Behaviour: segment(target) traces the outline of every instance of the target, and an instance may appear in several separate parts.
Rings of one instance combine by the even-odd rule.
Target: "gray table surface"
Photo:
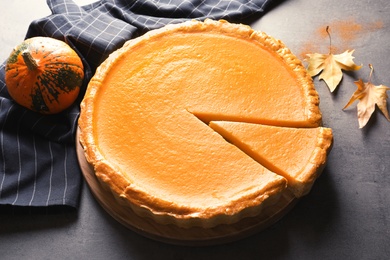
[[[315,77],[315,84],[320,96],[324,125],[334,129],[334,146],[323,174],[317,181],[311,193],[305,197],[281,220],[264,231],[235,242],[207,247],[193,247],[172,245],[148,239],[125,228],[109,216],[93,198],[87,186],[83,187],[80,207],[77,211],[54,214],[28,214],[0,215],[0,259],[387,259],[390,255],[390,124],[380,112],[376,111],[366,128],[359,129],[356,114],[356,103],[346,110],[341,110],[357,87],[352,82],[360,78],[367,82],[369,73],[368,64],[372,63],[375,69],[372,79],[373,84],[390,86],[390,2],[386,0],[286,0],[257,21],[250,24],[256,29],[262,30],[284,41],[289,48],[300,57],[306,52],[327,52],[329,45],[328,38],[322,36],[324,28],[330,26],[332,33],[332,44],[339,51],[354,49],[355,62],[364,66],[359,72],[345,73],[343,81],[334,93],[330,93],[324,82]],[[10,1],[0,0],[0,30],[1,58],[5,58],[13,46],[21,41],[31,20],[49,13],[44,1],[16,0]],[[345,34],[337,34],[339,28]]]

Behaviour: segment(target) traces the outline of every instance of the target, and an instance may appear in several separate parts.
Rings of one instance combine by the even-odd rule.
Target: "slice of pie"
[[[326,161],[327,155],[331,148],[332,140],[332,129],[322,127],[310,128],[294,128],[235,122],[212,121],[209,126],[219,133],[227,140],[242,150],[258,162],[275,173],[285,177],[288,181],[288,185],[296,197],[301,197],[309,192],[315,180],[319,176]]]
[[[79,122],[80,130],[80,139],[85,151],[85,155],[103,186],[109,190],[124,207],[131,207],[138,215],[150,217],[158,223],[172,223],[181,227],[201,226],[206,228],[236,222],[245,217],[259,215],[265,207],[276,204],[288,183],[286,178],[267,169],[236,146],[228,142],[207,125],[212,120],[224,120],[295,127],[318,127],[322,121],[318,105],[319,99],[312,82],[301,62],[279,41],[261,32],[257,32],[247,26],[220,21],[206,20],[205,22],[191,21],[164,27],[127,42],[123,47],[112,54],[99,68],[90,82],[82,104]]]

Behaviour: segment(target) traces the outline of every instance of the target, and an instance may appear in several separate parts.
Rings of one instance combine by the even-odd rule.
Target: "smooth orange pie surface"
[[[261,214],[263,208],[277,203],[280,197],[293,178],[277,173],[256,161],[241,148],[229,142],[207,124],[211,121],[229,121],[297,128],[317,128],[322,121],[318,105],[319,99],[312,82],[301,62],[279,41],[261,32],[257,32],[247,26],[220,21],[207,20],[203,22],[192,21],[164,27],[127,42],[123,47],[112,54],[98,69],[90,83],[81,106],[81,112],[79,121],[81,142],[88,162],[93,165],[97,177],[105,188],[109,189],[123,206],[132,208],[137,214],[150,217],[159,223],[172,223],[181,227],[199,226],[208,228],[221,224],[235,223],[245,217]],[[319,159],[318,166],[325,163],[326,155]],[[316,145],[305,148],[308,154],[310,149],[316,149]],[[292,156],[285,164],[295,163]]]
[[[245,152],[258,162],[274,172],[284,177],[288,180],[288,185],[296,197],[300,197],[308,193],[324,166],[327,154],[331,148],[332,140],[332,129],[322,127],[310,128],[295,128],[272,126],[257,124],[234,122],[218,121],[216,122],[212,121],[209,126],[219,133],[225,138]]]

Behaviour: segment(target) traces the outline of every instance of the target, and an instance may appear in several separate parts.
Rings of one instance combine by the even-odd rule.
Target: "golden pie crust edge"
[[[98,68],[89,84],[84,98],[81,104],[81,111],[79,120],[80,132],[80,142],[83,148],[87,161],[93,166],[96,175],[103,187],[111,191],[120,204],[131,207],[138,215],[150,217],[160,224],[172,224],[186,228],[194,226],[200,226],[206,228],[213,227],[219,224],[229,224],[237,222],[243,218],[261,214],[262,208],[276,204],[283,190],[278,187],[270,190],[268,194],[258,194],[250,200],[251,204],[240,201],[232,202],[238,206],[226,213],[224,209],[213,209],[208,212],[190,214],[184,209],[177,209],[163,202],[158,202],[159,198],[149,198],[156,201],[156,209],[143,207],[141,203],[137,203],[137,196],[145,196],[142,191],[138,190],[123,176],[114,171],[109,162],[105,160],[95,143],[93,132],[93,113],[94,109],[93,100],[105,77],[106,72],[119,57],[127,52],[131,47],[156,35],[190,30],[214,32],[235,36],[240,35],[241,38],[256,41],[271,51],[275,52],[291,69],[295,74],[306,98],[305,110],[308,120],[303,124],[307,127],[315,127],[321,125],[321,114],[319,108],[319,98],[311,78],[299,59],[280,41],[262,32],[254,30],[246,25],[229,23],[223,20],[217,21],[208,19],[203,22],[193,20],[179,24],[172,24],[149,32],[142,36],[125,43],[123,47],[112,53]],[[241,198],[245,202],[249,198]]]
[[[293,185],[289,185],[289,187],[293,193],[297,198],[303,197],[309,193],[316,180],[321,174],[325,166],[327,161],[327,157],[332,148],[333,140],[333,136],[332,129],[324,127],[318,127],[319,131],[317,137],[316,147],[313,151],[309,159],[309,163],[303,168],[298,177]]]

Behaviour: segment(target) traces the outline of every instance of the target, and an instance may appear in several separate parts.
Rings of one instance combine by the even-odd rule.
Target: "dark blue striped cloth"
[[[76,50],[84,62],[86,77],[79,99],[71,108],[61,114],[49,116],[43,116],[25,109],[14,103],[8,95],[4,80],[4,64],[0,66],[0,205],[27,206],[59,206],[78,207],[82,177],[75,151],[75,134],[79,112],[79,103],[83,95],[88,82],[98,65],[112,52],[123,45],[125,41],[138,36],[150,30],[161,27],[169,23],[175,23],[190,19],[204,20],[205,18],[224,19],[233,22],[243,22],[247,19],[258,18],[273,4],[279,0],[133,0],[107,0],[81,7],[70,0],[48,0],[48,5],[52,11],[52,15],[32,22],[25,38],[36,36],[47,36],[63,40]]]

